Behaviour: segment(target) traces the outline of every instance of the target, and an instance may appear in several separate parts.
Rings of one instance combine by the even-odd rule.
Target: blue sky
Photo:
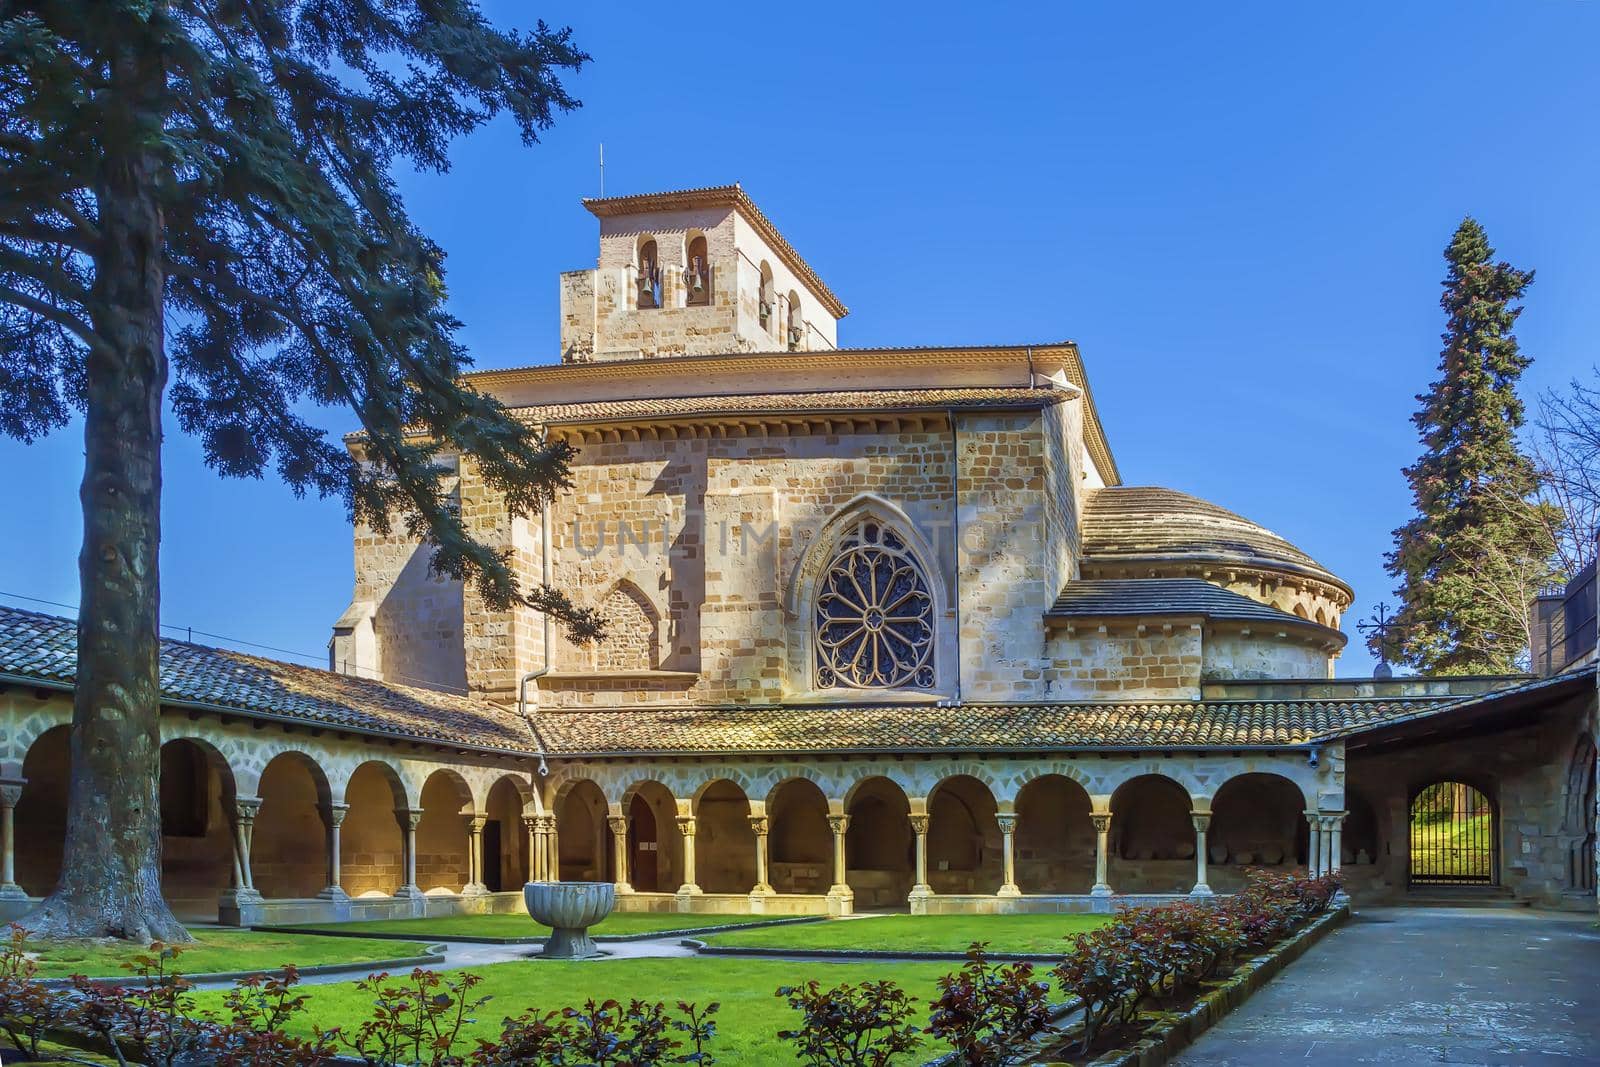
[[[577,199],[597,193],[597,143],[605,141],[609,194],[740,181],[852,310],[839,331],[845,345],[1078,342],[1126,482],[1172,486],[1220,502],[1290,537],[1357,588],[1353,621],[1391,590],[1381,559],[1410,504],[1401,471],[1418,447],[1409,417],[1437,364],[1441,251],[1464,213],[1480,218],[1502,256],[1538,272],[1518,334],[1536,362],[1524,381],[1528,398],[1600,363],[1600,253],[1599,4],[1534,0],[1327,4],[940,4],[910,4],[486,4],[502,24],[570,24],[595,61],[569,84],[585,104],[528,150],[501,124],[460,143],[449,175],[401,175],[413,214],[448,252],[452,304],[480,368],[554,361],[558,271],[592,265],[598,228]],[[278,483],[223,481],[204,469],[195,444],[172,429],[166,453],[163,561],[164,621],[318,656],[351,591],[350,528],[338,502],[297,500]],[[75,604],[81,433],[75,426],[31,447],[0,442],[10,504],[0,512],[0,591]],[[1353,639],[1339,673],[1370,674],[1371,660]],[[354,420],[333,410],[318,421],[340,433]]]

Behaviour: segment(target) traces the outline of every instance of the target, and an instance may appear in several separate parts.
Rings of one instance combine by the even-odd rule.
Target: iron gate
[[[1412,800],[1410,815],[1410,884],[1493,884],[1496,879],[1496,831],[1493,807],[1488,798],[1478,790],[1461,782],[1440,782],[1425,787]]]

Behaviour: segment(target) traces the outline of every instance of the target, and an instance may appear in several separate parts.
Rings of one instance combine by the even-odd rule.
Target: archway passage
[[[40,735],[27,750],[23,767],[23,776],[26,782],[14,812],[15,844],[15,880],[30,897],[43,897],[53,890],[59,877],[64,845],[70,758],[70,726],[52,727]]]
[[[460,893],[472,883],[471,836],[469,823],[472,817],[472,794],[464,779],[453,770],[436,770],[427,778],[421,794],[422,815],[417,828],[417,875],[419,887],[424,891],[441,888]]]
[[[679,827],[677,800],[661,782],[647,780],[638,783],[623,793],[623,811],[629,815],[630,858],[629,883],[636,892],[654,892],[673,893],[683,884],[685,870],[684,849],[687,843]],[[643,868],[635,868],[630,861],[641,857],[645,860]],[[633,824],[634,818],[640,820],[636,829]]]
[[[407,805],[406,794],[396,771],[386,763],[369,761],[355,769],[346,786],[343,802],[349,807],[342,824],[340,845],[341,887],[350,897],[392,894],[405,881],[404,832],[396,812]]]
[[[521,825],[525,802],[517,783],[508,777],[501,777],[490,790],[486,805],[487,818],[483,833],[484,872],[483,881],[489,892],[518,891],[530,878],[528,836]]]
[[[847,808],[849,819],[845,840],[847,882],[853,892],[856,910],[906,907],[914,878],[914,841],[909,815],[909,802],[901,788],[887,778],[875,777],[862,782],[853,792]]]
[[[1410,807],[1409,882],[1414,885],[1494,885],[1497,877],[1496,849],[1497,829],[1493,804],[1483,792],[1466,783],[1446,781],[1429,784],[1415,794]]]
[[[770,794],[767,804],[769,816],[769,882],[778,894],[825,894],[831,884],[832,832],[828,823],[828,802],[822,790],[809,779],[795,778],[782,783]]]
[[[593,781],[585,779],[576,782],[558,800],[556,807],[559,881],[613,881],[611,855],[611,839],[607,824],[607,805],[601,790]]]
[[[1055,894],[1086,894],[1094,883],[1096,837],[1091,815],[1093,801],[1079,782],[1062,775],[1048,774],[1029,781],[1017,796],[1016,858],[1017,882],[1024,893]]]
[[[1112,839],[1109,860],[1109,881],[1118,893],[1188,893],[1195,883],[1195,833],[1191,816],[1192,801],[1185,787],[1160,774],[1145,774],[1123,783],[1111,797]]]
[[[234,836],[235,790],[231,771],[217,751],[193,739],[175,739],[161,746],[159,797],[162,832],[162,893],[176,916],[185,920],[216,920],[219,893],[237,883],[238,861]]]
[[[709,784],[700,794],[695,806],[697,828],[695,837],[697,882],[706,893],[733,894],[750,892],[756,882],[755,835],[749,821],[750,804],[742,788],[730,780],[720,779]]]
[[[992,894],[998,891],[1004,879],[1001,834],[996,816],[997,804],[989,788],[972,776],[960,775],[941,781],[929,796],[928,853],[928,882],[936,894]]]
[[[1254,867],[1287,868],[1307,864],[1309,832],[1304,813],[1307,803],[1298,785],[1283,776],[1269,773],[1245,773],[1229,779],[1218,790],[1212,802],[1212,816],[1208,836],[1208,881],[1215,890],[1228,893],[1243,887],[1246,869]]]
[[[285,752],[273,758],[262,772],[257,790],[262,803],[255,822],[251,845],[251,866],[256,889],[267,898],[303,898],[316,896],[326,885],[328,872],[326,811],[331,800],[327,780],[320,767],[310,758],[298,752]]]

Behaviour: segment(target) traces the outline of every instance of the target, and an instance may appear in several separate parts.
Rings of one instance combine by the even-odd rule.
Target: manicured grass
[[[1435,820],[1431,822],[1414,818],[1411,824],[1412,875],[1443,877],[1474,877],[1488,879],[1492,872],[1491,861],[1494,825],[1488,813],[1456,821]]]
[[[174,966],[184,974],[192,974],[256,970],[275,970],[290,962],[302,968],[323,964],[356,963],[417,956],[426,953],[425,944],[382,939],[331,938],[293,933],[206,929],[193,930],[197,943],[183,946]],[[30,942],[27,947],[39,963],[39,977],[56,978],[82,973],[91,977],[125,977],[130,974],[122,965],[137,955],[149,953],[147,949],[110,941]]]
[[[478,937],[497,938],[544,938],[550,931],[526,914],[459,915],[430,918],[382,920],[328,924],[311,924],[284,929],[362,933],[402,934],[422,938]],[[628,912],[613,914],[589,930],[592,935],[629,935],[659,931],[663,932],[765,921],[766,916]]]
[[[706,937],[706,942],[717,946],[804,949],[870,949],[892,951],[935,951],[964,952],[973,941],[987,941],[991,951],[1056,954],[1065,951],[1065,939],[1105,924],[1111,916],[1084,914],[1025,914],[1021,915],[986,915],[879,916],[729,932]]]
[[[706,958],[648,958],[589,962],[537,961],[502,963],[472,969],[485,979],[473,992],[495,998],[476,1012],[476,1021],[464,1029],[457,1049],[472,1048],[472,1039],[497,1035],[503,1018],[536,1006],[544,1011],[582,1004],[586,998],[675,1002],[719,1003],[718,1036],[713,1047],[718,1062],[726,1064],[790,1064],[797,1061],[775,1035],[778,1030],[793,1027],[799,1018],[773,991],[814,978],[828,987],[843,982],[885,979],[896,981],[913,997],[925,1021],[928,1002],[936,995],[935,979],[953,969],[950,964],[842,964]],[[371,1011],[372,998],[349,983],[303,986],[308,998],[307,1013],[298,1017],[292,1031],[307,1034],[312,1024],[341,1027],[350,1034]],[[221,992],[208,992],[196,997],[199,1007],[221,1010]],[[920,1058],[907,1056],[905,1063],[921,1062]]]

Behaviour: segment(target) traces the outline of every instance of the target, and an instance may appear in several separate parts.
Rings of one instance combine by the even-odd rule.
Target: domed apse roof
[[[1105,563],[1154,559],[1222,563],[1303,574],[1349,591],[1349,586],[1288,540],[1240,515],[1189,494],[1165,488],[1133,486],[1090,490],[1082,519],[1082,552],[1087,561]]]

